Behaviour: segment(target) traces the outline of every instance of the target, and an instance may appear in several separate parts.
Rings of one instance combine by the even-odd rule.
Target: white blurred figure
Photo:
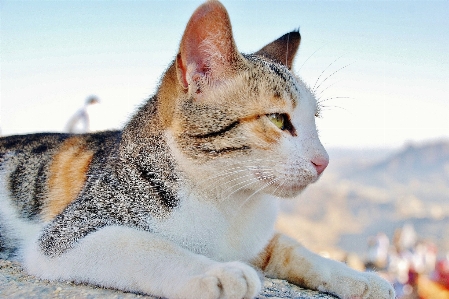
[[[93,106],[99,103],[98,97],[94,96],[89,96],[86,100],[84,106],[77,111],[70,119],[67,124],[65,130],[70,133],[80,134],[90,132],[90,118],[89,116]]]
[[[368,247],[367,266],[375,270],[379,270],[387,268],[390,243],[388,236],[384,233],[378,233],[376,237],[371,237],[368,242]]]
[[[401,250],[405,250],[412,251],[417,242],[417,234],[412,224],[408,223],[403,226],[403,227],[400,233],[399,240],[398,240]]]

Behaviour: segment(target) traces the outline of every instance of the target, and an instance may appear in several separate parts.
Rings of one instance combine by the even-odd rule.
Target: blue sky
[[[318,94],[327,106],[318,122],[321,139],[326,147],[396,147],[408,142],[420,142],[449,136],[449,1],[222,1],[230,15],[237,47],[243,52],[253,52],[292,29],[300,28],[302,41],[298,57],[295,61],[295,71],[312,86],[321,84]],[[96,108],[92,122],[93,129],[120,128],[144,100],[154,92],[161,74],[176,54],[184,28],[191,14],[201,1],[21,1],[1,0],[0,5],[0,127],[3,134],[12,134],[45,131],[62,131],[69,117],[81,106],[88,95],[96,94],[102,103]]]

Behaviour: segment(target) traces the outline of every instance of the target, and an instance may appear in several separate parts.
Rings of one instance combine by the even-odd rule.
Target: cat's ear
[[[272,60],[278,63],[280,63],[286,66],[290,69],[292,69],[292,65],[297,51],[299,47],[301,38],[299,31],[293,31],[284,35],[278,39],[267,45],[260,50],[255,53],[257,55],[263,56]]]
[[[203,83],[212,83],[218,81],[227,76],[235,69],[235,65],[239,59],[240,55],[237,50],[233,37],[230,19],[226,10],[220,2],[212,0],[205,3],[198,8],[193,14],[188,23],[181,41],[179,54],[177,56],[176,63],[178,78],[184,89],[188,89],[189,85],[196,86]]]

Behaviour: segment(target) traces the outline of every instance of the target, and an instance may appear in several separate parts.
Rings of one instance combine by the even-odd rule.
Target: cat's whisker
[[[220,173],[208,178],[201,182],[202,183],[208,183],[215,180],[219,179],[219,180],[233,175],[238,173],[243,172],[246,170],[244,167],[236,167],[231,171],[223,171],[223,173]],[[241,169],[238,169],[239,168]]]
[[[230,181],[225,183],[224,185],[214,187],[213,189],[221,189],[223,194],[226,194],[227,190],[232,190],[237,186],[244,184],[248,181],[252,180],[253,178],[252,174],[247,174],[240,176],[233,180],[233,184],[228,186],[227,187],[228,183],[232,183]],[[244,180],[242,182],[242,179],[246,179]]]
[[[322,104],[321,109],[323,108],[329,110],[332,108],[338,108],[343,110],[347,112],[349,112],[346,108],[339,106],[333,105],[331,106],[327,105],[323,105]]]
[[[269,171],[272,169],[254,165],[256,166],[249,166],[246,165],[242,166],[235,166],[231,168],[229,168],[233,171],[229,171],[229,169],[225,172],[216,175],[208,178],[207,179],[202,181],[199,185],[205,185],[212,181],[214,181],[214,183],[218,183],[215,181],[220,181],[224,180],[229,177],[235,176],[237,174],[247,171],[252,171],[256,170],[263,173],[265,171]],[[256,160],[263,161],[262,159],[258,159]],[[214,184],[215,187],[218,184]]]
[[[234,187],[239,185],[241,184],[245,184],[235,190],[229,194],[228,195],[225,199],[227,199],[231,197],[231,196],[239,191],[240,191],[249,186],[258,183],[262,182],[256,178],[252,176],[250,179],[246,180],[235,185]],[[248,182],[250,183],[247,183]]]
[[[220,183],[216,183],[218,178],[218,182],[225,180],[224,186],[230,182],[232,182],[240,180],[243,178],[254,175],[251,173],[253,172],[247,173],[245,173],[249,170],[245,167],[238,167],[242,169],[230,172],[225,172],[221,174],[214,176],[214,182],[213,187],[216,188],[220,187]],[[200,183],[202,184],[206,184],[211,181],[209,180],[211,179],[207,179]],[[228,178],[233,176],[237,176],[231,180],[228,180]],[[244,175],[239,175],[239,174],[243,174]],[[231,187],[235,186],[233,185],[234,186],[229,186]]]
[[[257,166],[251,167],[246,166],[242,167],[243,166],[237,166],[239,167],[235,167],[231,168],[236,170],[230,172],[226,172],[216,175],[205,180],[199,183],[201,184],[198,185],[205,185],[212,181],[216,184],[213,184],[214,188],[216,188],[220,185],[219,182],[225,180],[229,177],[235,176],[237,174],[242,173],[248,170],[248,168],[254,168],[262,172],[266,170],[271,170],[267,168],[267,169],[261,168]],[[238,177],[234,179],[230,181],[233,181],[240,179]],[[229,181],[225,182],[228,183]]]
[[[333,86],[343,81],[344,80],[341,80],[337,81],[331,84],[324,88],[318,93],[317,94],[317,90],[315,93],[316,97],[320,97],[324,92]]]
[[[264,184],[263,185],[262,187],[257,190],[249,196],[238,206],[236,210],[240,210],[243,206],[244,207],[247,202],[256,194],[260,192],[264,189],[268,187],[277,181],[279,180],[276,178],[272,180],[271,181]],[[232,216],[234,218],[238,216],[238,214],[237,213],[233,213]]]
[[[253,196],[262,191],[266,188],[270,186],[275,183],[275,182],[279,180],[276,178],[269,182],[265,183],[262,187],[253,192],[251,195],[246,198],[244,202],[241,206],[245,206],[243,205],[250,200]]]
[[[331,98],[320,99],[319,98],[317,102],[320,104],[327,101],[337,99],[355,99],[351,97],[329,97]]]
[[[340,71],[353,64],[354,63],[350,63],[342,67],[335,71],[324,79],[320,84],[312,89],[312,92],[314,92],[324,83],[330,78]]]
[[[205,182],[211,181],[224,176],[230,175],[241,172],[242,172],[248,169],[247,168],[246,166],[242,166],[238,165],[233,167],[224,169],[224,171],[223,172],[216,175],[212,176],[205,180]]]
[[[283,180],[282,184],[278,185],[273,191],[273,194],[275,194],[280,187],[281,186],[285,183],[285,180]],[[277,181],[279,181],[279,179],[274,179]]]
[[[345,55],[343,55],[339,57],[329,64],[320,74],[315,82],[313,86],[312,91],[314,91],[317,89],[315,88],[323,74],[336,62],[341,58]],[[320,83],[320,86],[322,83],[324,82]]]
[[[285,189],[284,184],[285,186],[286,180],[284,180],[281,184],[277,186],[273,192],[273,194],[277,194],[277,192],[279,192],[279,196],[283,196],[281,195],[285,192],[283,190]],[[281,191],[278,191],[279,190]]]
[[[229,168],[225,168],[226,171],[237,169],[250,169],[250,170],[262,168],[266,168],[266,167],[262,165],[258,165],[256,164],[261,162],[265,164],[268,162],[276,163],[277,161],[273,159],[268,159],[254,158],[254,159],[242,161],[233,161],[231,162],[235,165],[233,167]],[[236,165],[238,163],[241,165]]]
[[[227,196],[223,196],[223,198],[221,199],[225,200],[229,199],[232,195],[238,192],[251,185],[259,182],[259,180],[258,180],[252,176],[250,176],[250,178],[243,181],[237,183],[230,187],[223,191],[225,192],[222,193],[226,194],[226,191],[231,190],[233,190],[231,193],[227,194]],[[240,187],[234,190],[234,188],[238,186],[240,186]]]
[[[243,177],[248,176],[253,176],[253,174],[251,173],[248,174],[244,176],[235,178],[227,182],[231,182],[239,180]],[[265,174],[268,172],[264,171],[260,171],[258,168],[259,173]]]
[[[327,43],[325,44],[313,52],[303,63],[298,70],[298,72],[299,72],[309,59],[313,56],[319,51],[327,45]]]
[[[246,205],[246,204],[252,197],[253,196],[264,189],[270,185],[270,182],[268,183],[263,184],[263,186],[247,197],[241,202],[243,203],[240,203],[236,210],[239,210]]]

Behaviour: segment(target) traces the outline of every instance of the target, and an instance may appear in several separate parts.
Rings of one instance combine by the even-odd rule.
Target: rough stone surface
[[[53,282],[42,280],[24,273],[19,263],[0,259],[0,298],[18,299],[26,298],[30,299],[39,298],[62,298],[66,299],[77,298],[95,299],[99,298],[118,299],[133,299],[137,298],[150,299],[157,299],[149,296],[130,293],[88,285],[77,284],[64,282]],[[280,298],[303,299],[335,299],[336,297],[329,295],[299,288],[282,280],[266,279],[264,283],[264,287],[261,293],[257,298],[262,299],[270,298],[273,299]]]

